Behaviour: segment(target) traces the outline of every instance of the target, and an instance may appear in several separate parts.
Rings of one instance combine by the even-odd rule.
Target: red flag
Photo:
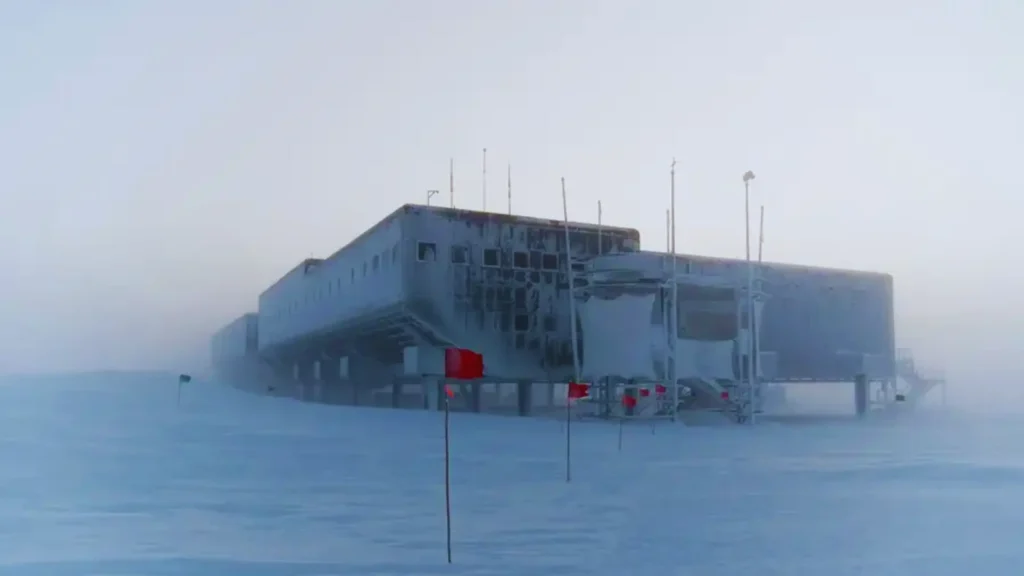
[[[667,391],[666,387],[658,383],[655,387],[655,391],[657,395],[664,395]]]
[[[447,348],[445,351],[445,377],[453,379],[468,380],[473,379],[482,378],[484,374],[483,356],[471,350],[459,348]]]
[[[642,397],[646,397],[650,396],[650,390],[646,388],[641,388],[639,391],[639,395]]]
[[[589,391],[590,385],[580,383],[570,382],[568,386],[567,397],[570,399],[578,399],[586,397],[589,395]]]
[[[722,391],[720,395],[722,400],[729,400],[729,398],[730,396],[728,391]]]
[[[453,389],[449,386],[445,384],[445,391],[446,395],[450,398],[454,398],[455,397],[455,393]]]
[[[638,400],[634,397],[629,395],[623,395],[622,399],[622,403],[624,407],[628,408],[632,408],[636,406]]]

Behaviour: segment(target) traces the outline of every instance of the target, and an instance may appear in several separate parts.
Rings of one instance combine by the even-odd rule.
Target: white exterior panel
[[[605,377],[651,381],[656,379],[653,357],[651,319],[656,294],[639,295],[622,295],[612,299],[592,298],[580,306],[580,316],[582,327],[583,356],[582,377],[587,381]]]

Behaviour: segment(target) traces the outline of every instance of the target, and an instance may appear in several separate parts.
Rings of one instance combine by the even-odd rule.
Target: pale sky
[[[701,254],[743,255],[743,171],[755,170],[754,205],[766,204],[766,260],[889,271],[897,286],[898,340],[958,378],[1021,376],[1016,359],[1024,324],[1020,187],[1016,167],[1024,156],[1024,4],[1016,0],[712,1],[506,0],[0,1],[0,372],[106,368],[173,368],[204,363],[208,335],[231,318],[255,308],[257,294],[305,256],[326,256],[403,202],[423,202],[427,188],[440,188],[447,203],[448,158],[455,157],[457,206],[481,207],[481,149],[489,148],[489,209],[506,211],[505,165],[512,164],[516,213],[561,218],[559,176],[567,177],[571,218],[593,221],[601,199],[607,223],[639,228],[646,248],[663,249],[671,159],[678,159],[679,250]]]

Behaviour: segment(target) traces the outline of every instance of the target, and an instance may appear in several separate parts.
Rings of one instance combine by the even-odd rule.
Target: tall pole
[[[455,209],[454,194],[455,187],[454,184],[454,159],[450,158],[449,182],[450,204],[450,208]]]
[[[487,210],[487,149],[483,147],[482,174],[482,210],[485,211]]]
[[[564,228],[566,251],[566,261],[569,290],[570,316],[570,323],[575,381],[580,383],[580,375],[581,369],[578,354],[577,339],[578,341],[576,316],[574,276],[572,265],[572,255],[570,241],[570,233],[567,206],[567,196],[564,176],[561,180],[563,207],[564,223]]]
[[[762,268],[761,266],[763,254],[764,234],[764,206],[760,205],[760,211],[759,234],[758,238],[759,244],[758,250],[757,269],[758,287],[760,292],[762,273]],[[759,373],[761,369],[760,358],[761,351],[760,338],[760,318],[756,315],[757,303],[755,300],[754,325],[753,335],[754,341],[754,356],[756,360],[756,368]],[[761,375],[757,373],[759,389],[763,384],[760,379]]]
[[[507,183],[508,191],[507,189],[508,201],[508,213],[511,217],[512,213],[512,182],[511,169],[511,165],[509,162],[508,167],[508,178]]]
[[[669,344],[671,331],[670,330],[668,306],[668,300],[669,294],[667,285],[661,286],[661,298],[665,345],[663,359],[663,377],[666,390],[670,379],[670,361],[669,363],[671,349]],[[670,253],[671,245],[670,237],[671,235],[671,214],[670,210],[666,209],[665,227],[666,235],[666,254]],[[666,275],[669,269],[667,257],[663,259],[663,271]]]
[[[671,214],[670,210],[666,210],[666,229],[666,253],[671,252],[671,242],[670,238],[671,234]]]
[[[447,563],[452,564],[451,530],[450,467],[450,442],[449,421],[450,423],[449,397],[447,393],[447,383],[445,383],[444,406],[444,430],[445,484],[445,502],[447,542]]]
[[[671,374],[672,378],[673,400],[672,414],[673,422],[677,417],[677,413],[679,401],[678,372],[678,280],[677,276],[678,268],[678,259],[676,251],[676,200],[675,171],[676,161],[673,157],[670,173],[670,187],[671,199],[670,203],[671,217],[671,230],[670,234],[672,265],[671,331],[669,340],[672,346],[672,367]]]
[[[430,207],[431,200],[433,196],[439,194],[439,190],[427,190],[426,193],[426,205]]]
[[[575,300],[574,275],[572,264],[572,255],[570,241],[570,237],[565,180],[563,176],[561,183],[563,206],[567,275],[569,286],[569,299],[572,354],[574,367],[574,382],[579,384],[581,371],[577,345],[578,339],[577,330]],[[571,479],[571,457],[570,408],[571,400],[567,394],[566,418],[566,478],[567,484]]]
[[[745,226],[747,281],[747,347],[747,375],[749,395],[748,401],[749,409],[748,422],[754,424],[755,413],[754,336],[753,264],[751,258],[750,239],[749,182],[755,178],[753,171],[747,171],[743,177],[745,192]]]
[[[602,210],[602,204],[600,199],[597,204],[597,226],[598,248],[598,255],[603,255],[603,245]]]
[[[760,265],[762,262],[763,251],[764,237],[764,208],[763,204],[760,208],[759,237],[758,258],[758,264]]]

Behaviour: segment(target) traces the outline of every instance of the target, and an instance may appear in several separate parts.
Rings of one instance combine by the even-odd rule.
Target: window
[[[542,267],[542,253],[538,251],[530,251],[530,268],[536,270],[540,270]]]
[[[368,272],[368,266],[367,262],[363,262],[362,269],[362,273],[363,277],[366,277]]]
[[[519,288],[515,288],[514,297],[514,306],[518,309],[525,309],[527,297],[526,292],[526,288],[522,287],[517,287]]]
[[[556,254],[551,254],[545,253],[542,257],[542,268],[545,270],[558,270],[558,258]]]
[[[498,267],[500,264],[500,253],[498,249],[489,248],[483,250],[483,266],[490,267]]]
[[[356,273],[354,268],[353,268],[350,270],[351,282],[352,283],[354,284],[356,276]]]
[[[515,251],[513,257],[513,266],[516,268],[525,269],[529,267],[529,255],[527,252]]]
[[[431,242],[419,242],[418,245],[417,257],[420,262],[432,262],[436,260],[436,244]]]
[[[454,264],[468,264],[468,248],[464,246],[451,246],[451,262]]]
[[[399,254],[399,246],[400,245],[396,244],[392,247],[391,251],[392,261],[393,263],[397,263]]]
[[[374,255],[372,261],[372,270],[375,272],[379,270],[380,266],[380,258],[378,255]]]
[[[515,317],[515,331],[520,332],[524,332],[529,330],[529,316],[526,314],[517,314]]]

